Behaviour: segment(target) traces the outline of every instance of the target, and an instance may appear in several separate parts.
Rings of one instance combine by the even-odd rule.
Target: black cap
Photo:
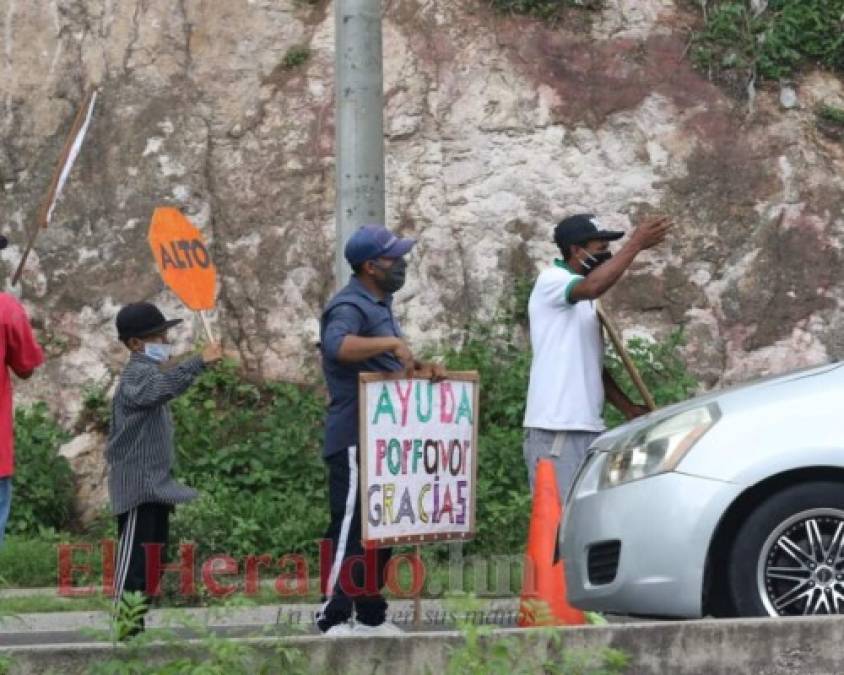
[[[125,341],[132,337],[141,338],[160,333],[182,322],[182,319],[167,320],[156,306],[150,303],[140,302],[126,305],[117,313],[116,324],[119,340]]]
[[[0,250],[4,249],[6,248],[8,244],[8,240],[5,236],[1,235],[0,236]]]
[[[616,240],[624,236],[624,232],[607,230],[602,229],[600,223],[594,214],[577,214],[568,217],[559,222],[554,231],[554,242],[560,247],[586,243],[585,242],[594,240]]]

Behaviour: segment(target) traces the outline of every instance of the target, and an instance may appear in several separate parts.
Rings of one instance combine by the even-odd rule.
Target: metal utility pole
[[[383,72],[381,0],[335,0],[336,102],[336,239],[335,278],[338,289],[348,281],[350,270],[343,256],[344,243],[361,224],[385,224],[383,110]]]

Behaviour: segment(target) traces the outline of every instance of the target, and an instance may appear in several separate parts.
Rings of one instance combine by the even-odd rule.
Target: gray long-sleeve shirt
[[[106,451],[106,459],[109,465],[108,484],[113,514],[123,513],[143,503],[175,504],[189,501],[197,497],[197,492],[173,479],[171,473],[175,457],[173,425],[168,402],[185,391],[204,367],[201,357],[193,357],[167,370],[162,370],[157,362],[141,353],[133,352],[121,376],[112,404],[111,426]]]

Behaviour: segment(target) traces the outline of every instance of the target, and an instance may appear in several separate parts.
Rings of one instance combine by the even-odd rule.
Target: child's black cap
[[[175,319],[167,320],[156,306],[150,303],[140,302],[124,306],[118,313],[116,319],[116,326],[119,339],[124,342],[132,337],[141,338],[162,332],[182,322],[182,319]]]

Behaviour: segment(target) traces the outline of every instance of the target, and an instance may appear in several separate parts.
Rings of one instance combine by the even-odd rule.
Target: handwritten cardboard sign
[[[155,210],[150,225],[148,239],[160,273],[164,281],[190,309],[197,311],[213,309],[215,303],[216,285],[216,270],[201,233],[178,209],[170,207],[160,207]]]
[[[399,543],[410,544],[471,539],[475,531],[475,502],[477,467],[477,437],[479,380],[476,372],[454,372],[444,382],[434,383],[428,380],[399,378],[396,374],[366,373],[360,375],[360,430],[362,537],[365,543],[383,546]]]

